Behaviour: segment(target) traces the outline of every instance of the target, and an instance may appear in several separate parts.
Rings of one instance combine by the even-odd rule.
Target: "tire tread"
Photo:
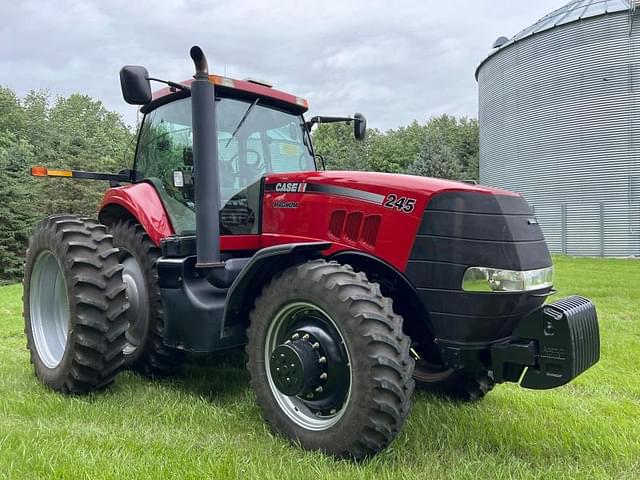
[[[104,237],[105,228],[95,220],[84,216],[62,214],[48,217],[37,224],[31,237],[27,255],[24,291],[25,332],[27,337],[27,346],[37,377],[51,388],[62,393],[84,394],[103,388],[112,383],[123,364],[124,357],[113,352],[121,352],[125,339],[123,318],[128,307],[126,296],[111,296],[110,293],[123,288],[124,283],[117,269],[117,260],[102,255],[113,247]],[[63,358],[52,377],[47,368],[40,362],[30,328],[28,280],[36,258],[45,247],[52,251],[58,260],[65,276],[69,298],[71,328]]]
[[[391,300],[383,295],[378,284],[369,281],[364,273],[354,271],[352,267],[335,262],[317,259],[292,267],[275,276],[269,284],[265,286],[250,315],[247,351],[251,384],[257,394],[257,400],[262,409],[265,419],[275,430],[285,434],[278,416],[271,408],[271,402],[261,394],[263,381],[259,376],[259,362],[256,357],[259,343],[263,341],[258,330],[258,325],[265,321],[263,313],[281,296],[305,289],[315,289],[338,302],[343,310],[349,312],[346,320],[358,335],[358,350],[368,369],[366,376],[368,394],[363,398],[354,400],[358,405],[358,423],[343,418],[340,422],[344,427],[338,444],[328,445],[316,440],[305,441],[303,434],[293,439],[310,448],[318,448],[333,455],[361,459],[372,456],[388,446],[397,435],[405,421],[410,409],[410,398],[414,388],[412,376],[414,361],[409,352],[410,340],[402,331],[402,317],[394,313]]]

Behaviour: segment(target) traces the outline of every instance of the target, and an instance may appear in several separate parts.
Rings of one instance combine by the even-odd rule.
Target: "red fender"
[[[143,227],[151,239],[156,245],[160,245],[160,239],[175,234],[167,213],[154,187],[151,184],[144,182],[134,184],[110,189],[106,192],[101,204],[100,211],[101,216],[115,206],[123,208],[133,216]]]

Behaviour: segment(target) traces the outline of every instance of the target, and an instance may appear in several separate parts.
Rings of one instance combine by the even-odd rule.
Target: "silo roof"
[[[476,70],[476,78],[479,69],[482,65],[490,56],[516,42],[522,39],[530,36],[550,29],[559,26],[584,19],[615,12],[626,11],[635,3],[640,3],[636,0],[574,0],[546,15],[530,26],[524,29],[515,35],[498,47],[493,49],[488,55],[480,64]]]

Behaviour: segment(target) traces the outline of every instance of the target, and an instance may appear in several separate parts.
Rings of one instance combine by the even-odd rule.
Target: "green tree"
[[[127,128],[118,114],[107,110],[102,103],[84,95],[74,94],[68,97],[58,97],[52,105],[47,91],[32,91],[21,100],[8,88],[0,87],[0,172],[4,184],[0,191],[0,280],[17,279],[22,275],[22,263],[29,233],[34,223],[46,215],[65,212],[94,215],[107,184],[103,182],[86,182],[63,179],[34,179],[29,176],[29,166],[36,164],[51,167],[116,172],[131,165],[131,159],[125,159],[123,155],[134,136]]]
[[[26,120],[26,116],[19,99],[12,90],[5,87],[0,86],[0,142],[8,142],[10,133],[13,136],[24,136]]]
[[[462,165],[443,136],[439,135],[437,131],[429,131],[425,139],[421,149],[417,157],[408,170],[408,173],[422,176],[440,178],[458,180],[462,178]]]
[[[479,147],[479,127],[477,119],[470,119],[466,117],[457,118],[449,115],[441,115],[441,116],[430,119],[426,126],[428,130],[434,131],[436,135],[440,136],[449,147],[461,164],[462,174],[465,179],[474,180],[478,180],[479,174],[478,169]]]
[[[313,141],[315,152],[320,154],[324,157],[327,170],[367,170],[368,166],[367,155],[368,145],[370,141],[369,136],[363,141],[359,141],[354,138],[352,126],[342,123],[334,123],[330,124],[321,124],[316,127],[313,134]]]
[[[415,120],[407,126],[389,130],[383,134],[376,137],[371,149],[370,158],[371,169],[375,171],[394,173],[406,173],[408,169],[415,159],[419,152],[423,142],[425,131],[425,126],[420,124]]]
[[[337,170],[366,170],[395,173],[407,173],[419,156],[426,138],[432,134],[439,137],[457,159],[461,168],[460,178],[478,180],[479,132],[477,120],[465,117],[459,118],[448,115],[430,118],[424,125],[415,120],[408,125],[382,132],[371,128],[364,143],[354,140],[351,127],[343,124],[324,124],[315,129],[313,139],[316,151],[324,155],[328,169]]]
[[[22,272],[22,264],[30,230],[36,221],[37,213],[33,208],[33,181],[27,177],[27,170],[33,159],[33,155],[30,144],[23,140],[18,140],[5,131],[0,142],[0,171],[2,175],[3,186],[0,190],[0,280],[5,279],[19,278]]]
[[[38,160],[48,167],[53,167],[97,171],[118,172],[132,163],[123,157],[125,150],[132,137],[119,115],[106,109],[100,101],[96,101],[85,95],[73,94],[67,98],[59,97],[46,114],[47,145]],[[45,179],[42,184],[41,210],[44,215],[55,213],[64,212],[94,215],[96,211],[107,184],[103,182],[76,181],[65,179]]]

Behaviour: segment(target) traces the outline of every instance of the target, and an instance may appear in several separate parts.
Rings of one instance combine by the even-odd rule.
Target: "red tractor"
[[[259,82],[234,80],[209,74],[205,56],[197,46],[190,49],[196,71],[193,80],[173,84],[152,95],[146,68],[127,65],[119,72],[124,99],[143,112],[133,169],[114,174],[32,168],[32,175],[111,180],[96,219],[56,214],[37,224],[26,257],[24,308],[28,346],[38,379],[61,393],[82,394],[107,386],[124,366],[153,377],[173,374],[188,352],[210,353],[246,346],[251,385],[270,426],[308,449],[318,449],[337,456],[364,458],[384,449],[399,432],[409,412],[414,385],[459,399],[477,400],[499,382],[518,382],[526,388],[545,389],[564,385],[599,360],[599,334],[595,308],[590,301],[576,296],[542,306],[552,290],[553,265],[540,227],[524,199],[517,194],[476,185],[407,175],[319,171],[309,130],[316,123],[351,122],[356,138],[363,139],[367,125],[364,116],[304,118],[308,102]]]

